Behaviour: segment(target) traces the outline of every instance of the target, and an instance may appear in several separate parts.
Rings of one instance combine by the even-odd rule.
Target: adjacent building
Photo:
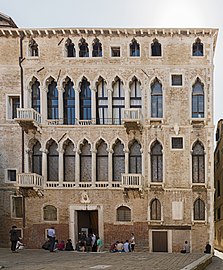
[[[214,187],[213,136],[214,132],[213,113],[213,61],[218,29],[116,29],[78,28],[42,29],[0,28],[0,101],[1,105],[0,118],[0,211],[3,223],[0,227],[1,245],[7,247],[9,226],[16,225],[29,248],[40,248],[46,237],[49,226],[54,226],[59,240],[70,238],[75,244],[81,232],[98,234],[107,248],[112,241],[129,239],[132,232],[136,235],[136,250],[179,252],[185,240],[189,241],[192,252],[202,252],[207,241],[213,244],[214,230]]]

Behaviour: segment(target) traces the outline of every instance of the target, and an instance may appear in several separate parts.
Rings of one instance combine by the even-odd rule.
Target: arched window
[[[47,159],[47,175],[48,181],[58,181],[58,166],[59,154],[57,150],[58,147],[55,141],[50,141],[49,143]]]
[[[96,163],[97,181],[108,181],[108,157],[107,146],[105,142],[104,141],[100,141],[99,145],[97,146]]]
[[[96,101],[96,108],[97,106],[96,113],[96,123],[99,124],[108,124],[108,93],[105,80],[101,78],[98,84],[97,83]]]
[[[85,40],[86,39],[82,38],[79,43],[79,57],[89,57],[89,50],[88,45]]]
[[[130,56],[136,57],[140,56],[140,46],[138,42],[137,43],[136,39],[133,39],[131,43],[130,44]]]
[[[95,38],[93,42],[93,46],[92,57],[102,57],[102,45],[99,40],[98,38]]]
[[[57,83],[53,80],[51,80],[51,82],[48,87],[47,100],[48,115],[48,119],[58,119],[58,96]]]
[[[192,150],[192,182],[195,183],[204,183],[205,181],[205,157],[204,148],[202,144],[199,141],[195,143]]]
[[[134,141],[131,145],[129,149],[129,173],[137,174],[141,174],[142,172],[142,164],[141,149],[141,145],[136,141]]]
[[[131,209],[125,206],[119,206],[121,207],[117,208],[117,221],[124,222],[130,222],[131,220]]]
[[[139,82],[135,77],[130,85],[130,108],[141,108],[141,102],[142,104],[141,99],[142,99],[141,88],[140,82]]]
[[[81,83],[81,87],[79,88],[81,89],[80,96],[80,120],[91,120],[91,94],[90,83],[84,78]]]
[[[44,221],[57,221],[57,208],[51,205],[46,205],[43,209],[43,217]]]
[[[31,99],[32,105],[31,105],[33,109],[37,111],[39,114],[40,112],[40,84],[36,78],[34,82],[32,85],[32,95]]]
[[[64,144],[63,149],[64,147],[64,181],[71,181],[69,182],[75,181],[75,159],[74,144],[69,140],[67,140]]]
[[[74,44],[70,38],[68,38],[65,43],[65,45],[67,53],[67,57],[74,57],[76,56],[76,52],[75,49]]]
[[[204,116],[204,86],[201,82],[199,78],[197,78],[195,83],[192,88],[192,118],[203,118]]]
[[[113,181],[121,181],[121,174],[124,173],[125,173],[125,159],[124,146],[118,139],[117,141],[113,148]]]
[[[162,145],[157,141],[152,145],[151,150],[151,181],[154,182],[162,182],[163,180],[163,162]]]
[[[29,46],[30,56],[38,56],[39,54],[38,48],[38,44],[36,42],[32,37],[29,42]]]
[[[157,78],[155,78],[155,79],[151,85],[151,117],[156,118],[162,118],[163,116],[163,95],[162,86],[160,82],[159,82]]]
[[[161,56],[161,45],[158,41],[157,39],[154,39],[152,44],[151,45],[151,55],[154,56]]]
[[[192,55],[195,56],[203,56],[203,44],[202,44],[200,39],[198,37],[195,42],[196,43],[193,43]]]
[[[125,104],[125,95],[123,87],[123,84],[119,78],[116,78],[116,79],[113,85],[113,89],[112,104],[112,120],[113,124],[120,125],[122,124],[123,112],[123,111]]]
[[[205,205],[204,201],[199,198],[194,202],[194,220],[205,220]]]
[[[159,200],[157,199],[153,199],[150,204],[150,219],[153,220],[161,220],[161,204]]]
[[[85,140],[84,140],[83,144],[80,150],[81,150],[80,157],[80,182],[90,182],[92,178],[92,162],[91,147],[89,143]]]
[[[37,174],[42,175],[42,153],[40,149],[41,149],[41,146],[38,140],[34,146],[33,145],[32,152],[32,173],[36,173]]]
[[[64,86],[63,100],[64,120],[64,124],[70,125],[74,125],[75,123],[75,91],[73,86],[73,82],[68,78]]]

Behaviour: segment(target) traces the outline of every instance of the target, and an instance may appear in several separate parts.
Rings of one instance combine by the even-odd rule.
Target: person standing
[[[16,229],[17,227],[16,226],[12,226],[12,227],[9,233],[10,233],[11,249],[12,252],[16,252],[16,247],[18,239],[19,241],[18,231]]]
[[[97,241],[97,252],[101,252],[102,251],[102,247],[103,245],[102,241],[99,236],[96,237]]]
[[[135,238],[134,233],[131,233],[130,244],[132,253],[133,251],[134,253],[135,245]]]
[[[50,252],[53,252],[54,251],[55,241],[55,236],[56,236],[54,227],[52,226],[48,231],[48,237],[50,241]]]

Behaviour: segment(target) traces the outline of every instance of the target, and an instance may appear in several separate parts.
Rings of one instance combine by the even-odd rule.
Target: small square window
[[[111,57],[120,57],[120,47],[111,47]]]
[[[9,95],[7,99],[7,117],[8,119],[12,119],[17,118],[17,108],[20,108],[20,96],[11,96]]]
[[[23,213],[22,198],[21,196],[12,196],[12,217],[15,218],[21,218],[23,217]]]
[[[183,149],[183,138],[181,137],[172,137],[172,149]]]
[[[15,182],[16,180],[16,170],[10,169],[8,169],[7,172],[7,181],[11,182]]]
[[[174,74],[172,75],[171,76],[172,86],[182,86],[182,75]]]

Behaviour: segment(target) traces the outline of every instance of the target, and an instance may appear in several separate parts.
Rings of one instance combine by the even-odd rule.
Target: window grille
[[[181,137],[172,137],[172,149],[183,149],[183,138]]]
[[[205,220],[205,205],[204,201],[199,198],[194,202],[194,220]]]
[[[129,207],[122,206],[118,208],[117,211],[117,221],[124,222],[130,222],[131,220],[131,209],[127,208]]]
[[[111,47],[111,57],[120,57],[120,47]]]
[[[172,76],[171,74],[172,82],[172,86],[182,86],[182,75],[178,74],[173,74]]]
[[[157,78],[155,78],[155,79],[151,86],[151,117],[154,118],[162,118],[163,116],[163,97],[162,86],[160,82],[159,82]]]
[[[150,219],[153,220],[161,220],[161,204],[159,200],[157,199],[155,199],[151,201],[150,208]]]
[[[151,181],[154,182],[162,182],[163,180],[163,162],[162,145],[157,141],[152,145],[151,150]]]
[[[203,145],[199,142],[196,142],[193,147],[192,152],[192,182],[195,183],[204,183],[205,181],[205,160],[204,149]]]
[[[192,54],[194,56],[203,56],[203,44],[202,44],[200,39],[198,37],[193,45]]]
[[[161,45],[158,41],[157,39],[154,39],[152,44],[151,45],[151,55],[154,56],[161,56]]]

